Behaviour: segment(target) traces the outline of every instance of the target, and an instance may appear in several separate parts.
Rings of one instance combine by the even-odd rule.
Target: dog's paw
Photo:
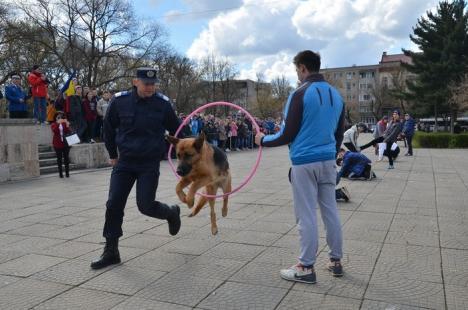
[[[222,210],[222,217],[226,217],[228,213],[228,209],[223,207]]]
[[[196,215],[192,213],[191,213],[187,216],[190,217],[194,217]]]
[[[218,228],[216,227],[211,227],[211,229],[212,235],[216,235],[218,232]]]

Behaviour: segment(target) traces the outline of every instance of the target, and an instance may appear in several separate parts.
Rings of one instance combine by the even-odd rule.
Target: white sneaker
[[[306,268],[302,266],[303,265],[299,263],[287,269],[282,269],[280,272],[281,277],[286,280],[311,284],[315,284],[316,282],[316,274],[313,268]]]

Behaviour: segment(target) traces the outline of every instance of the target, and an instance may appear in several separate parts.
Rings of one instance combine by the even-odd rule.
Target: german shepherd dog
[[[196,138],[189,138],[181,139],[171,136],[166,137],[169,142],[175,146],[178,161],[177,174],[182,177],[176,187],[176,192],[181,202],[186,203],[190,209],[194,206],[196,192],[201,188],[205,187],[204,193],[211,195],[216,195],[218,188],[222,189],[223,193],[227,193],[231,192],[231,176],[226,154],[220,149],[206,142],[204,133],[202,133]],[[217,234],[218,230],[216,222],[216,216],[214,208],[215,204],[215,198],[208,198],[201,196],[198,200],[189,217],[196,216],[208,200],[211,210],[211,231],[213,235]],[[225,217],[228,211],[228,195],[223,198],[222,216]],[[189,191],[186,195],[183,189],[190,185]]]

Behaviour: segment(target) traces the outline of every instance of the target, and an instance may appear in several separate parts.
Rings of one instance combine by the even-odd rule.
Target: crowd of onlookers
[[[218,117],[211,114],[206,115],[198,114],[187,120],[185,114],[179,114],[180,119],[186,123],[182,132],[184,137],[193,137],[198,135],[203,132],[208,142],[226,151],[238,151],[246,149],[251,149],[255,147],[254,138],[256,130],[254,125],[249,118],[241,114],[232,113],[226,117]],[[278,131],[280,127],[279,121],[272,118],[268,118],[264,120],[255,117],[256,122],[259,126],[261,131],[266,134],[272,134]]]

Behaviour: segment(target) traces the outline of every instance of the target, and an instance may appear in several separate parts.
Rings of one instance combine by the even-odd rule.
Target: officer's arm
[[[119,125],[119,119],[117,111],[117,105],[115,102],[115,97],[110,102],[108,110],[104,119],[104,126],[103,124],[105,145],[110,157],[110,159],[114,159],[118,158],[117,146],[115,140],[116,134],[116,130]]]
[[[169,131],[170,135],[174,135],[180,125],[180,121],[171,105],[169,101],[167,101],[166,107],[166,114],[164,120],[164,125],[165,129]],[[183,132],[181,131],[178,136],[181,138],[184,138],[180,135],[183,135]]]

